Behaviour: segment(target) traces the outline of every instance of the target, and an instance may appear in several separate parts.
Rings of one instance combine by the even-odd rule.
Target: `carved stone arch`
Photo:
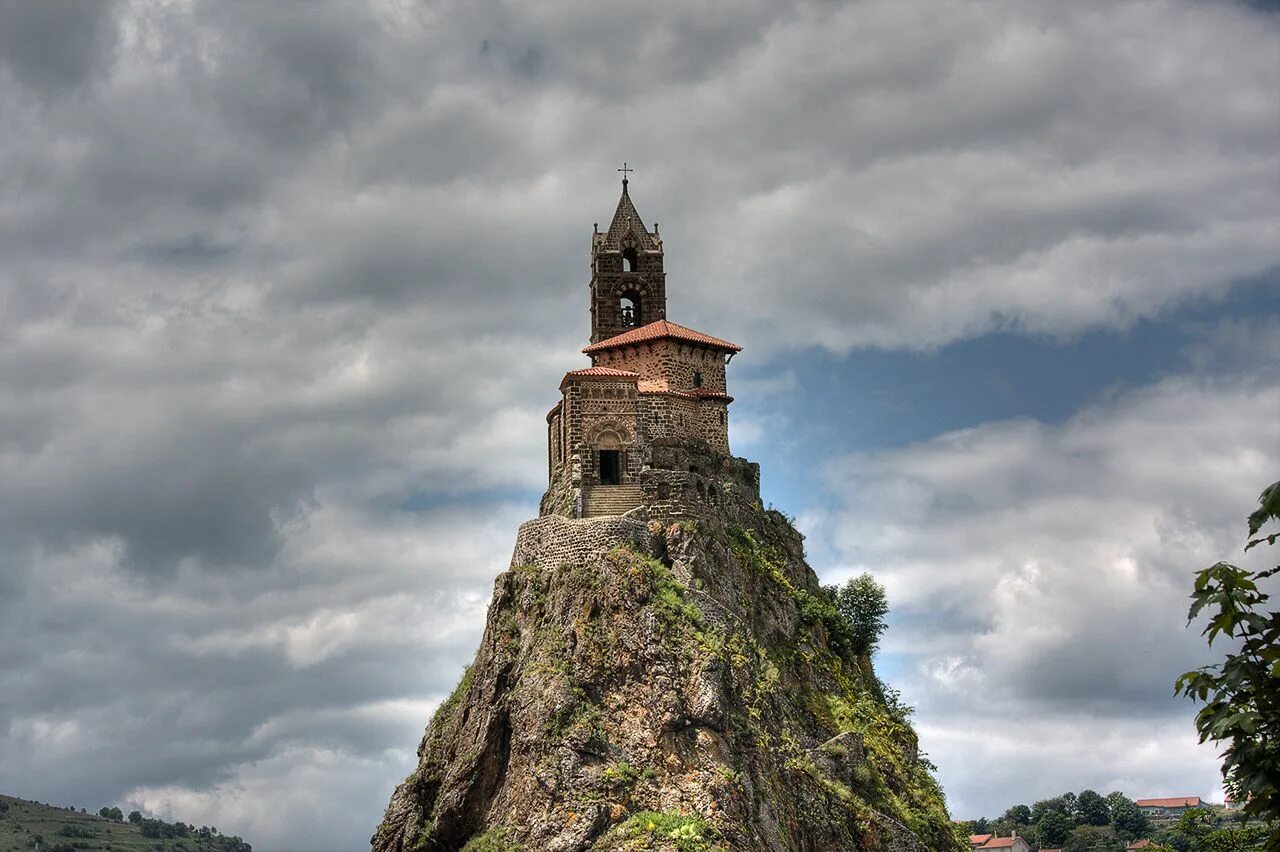
[[[588,446],[595,448],[601,448],[600,441],[610,434],[613,440],[619,443],[619,447],[602,447],[607,449],[624,448],[634,442],[634,432],[631,425],[616,419],[610,418],[595,422],[588,429],[586,433],[586,442]]]
[[[646,296],[650,294],[653,288],[653,284],[643,277],[638,277],[627,279],[612,279],[607,282],[606,286],[602,288],[603,292],[611,296],[619,296],[627,292],[635,292],[642,296]]]

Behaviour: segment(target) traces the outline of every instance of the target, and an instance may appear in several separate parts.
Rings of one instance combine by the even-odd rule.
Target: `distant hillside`
[[[107,850],[117,852],[252,852],[251,846],[239,838],[221,835],[213,829],[138,817],[132,823],[0,795],[0,852],[79,852],[83,850]]]

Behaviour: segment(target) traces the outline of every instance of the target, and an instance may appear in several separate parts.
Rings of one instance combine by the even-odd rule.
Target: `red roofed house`
[[[592,367],[566,372],[560,386],[561,399],[547,415],[549,484],[540,513],[580,517],[621,514],[643,505],[660,514],[678,503],[684,515],[702,505],[713,506],[728,487],[758,491],[758,466],[729,456],[726,366],[740,346],[667,320],[663,245],[656,226],[649,232],[633,205],[624,178],[622,194],[608,230],[594,232],[591,244],[591,336],[583,352],[591,357]]]
[[[1201,807],[1203,803],[1198,796],[1150,798],[1136,800],[1136,804],[1140,810],[1154,820],[1171,820],[1176,819],[1188,809]]]
[[[994,849],[1009,850],[1009,852],[1030,852],[1030,847],[1024,838],[1015,835],[1010,837],[999,837],[987,834],[988,835],[970,835],[970,849],[990,850]]]

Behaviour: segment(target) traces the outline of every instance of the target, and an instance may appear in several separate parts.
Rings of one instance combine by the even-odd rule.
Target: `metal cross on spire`
[[[636,171],[628,166],[625,160],[622,168],[615,170],[623,174],[622,182],[625,190],[628,183],[628,173]]]

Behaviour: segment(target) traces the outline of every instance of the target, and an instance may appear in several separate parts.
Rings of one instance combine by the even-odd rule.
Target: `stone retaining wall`
[[[525,522],[520,525],[510,567],[531,566],[542,568],[554,568],[564,564],[583,564],[590,556],[604,554],[621,545],[627,545],[641,552],[649,552],[649,537],[647,518],[643,510],[636,510],[623,516],[582,519],[572,519],[557,515],[549,515]]]

